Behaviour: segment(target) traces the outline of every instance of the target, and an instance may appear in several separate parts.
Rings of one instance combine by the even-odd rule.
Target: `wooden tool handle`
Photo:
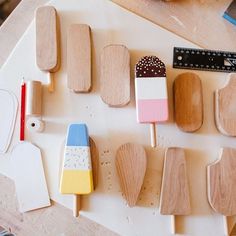
[[[151,123],[150,126],[150,131],[151,141],[151,145],[152,147],[156,147],[157,146],[156,135],[156,127],[155,123]]]
[[[73,212],[74,217],[78,217],[79,216],[79,212],[81,208],[81,196],[80,195],[76,195],[75,193],[74,197],[74,201]]]

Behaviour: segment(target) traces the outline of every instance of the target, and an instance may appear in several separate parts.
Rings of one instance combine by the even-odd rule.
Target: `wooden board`
[[[44,7],[39,7],[36,11],[36,61],[39,68],[44,71],[52,72],[56,72],[60,66],[59,59],[60,58],[59,51],[59,25],[57,13],[55,8],[51,6],[42,6]]]
[[[160,207],[160,213],[164,215],[188,215],[191,213],[190,198],[187,173],[186,167],[185,154],[183,149],[179,148],[168,148],[165,155],[164,169],[163,172],[161,192]]]
[[[235,186],[236,176],[236,149],[230,148],[223,148],[221,151],[219,160],[218,160],[207,167],[207,172],[208,180],[207,178],[208,186],[208,200],[212,208],[217,212],[223,215],[227,216],[231,216],[236,215],[236,190]]]
[[[128,49],[122,45],[109,45],[104,48],[101,55],[101,75],[100,79],[101,87],[101,97],[104,102],[110,106],[115,107],[120,107],[126,105],[130,100],[130,57]]]
[[[118,150],[116,154],[116,167],[118,175],[120,181],[121,189],[128,204],[131,207],[135,206],[142,186],[146,170],[147,161],[146,156],[145,150],[142,146],[137,144],[128,143],[123,145],[118,149]]]
[[[224,12],[231,2],[233,0],[217,1],[213,0],[199,1],[189,1],[185,0],[181,1],[177,0],[168,2],[151,0],[112,0],[112,1],[129,10],[176,34],[204,48],[235,51],[236,45],[236,33],[235,26],[224,19],[222,16]],[[216,37],[216,35],[220,35],[220,37]]]
[[[203,122],[203,101],[202,88],[201,81],[198,75],[189,72],[181,74],[175,79],[174,84],[173,90],[174,94],[174,102],[175,120],[177,125],[182,131],[187,132],[193,132],[197,130],[202,126]]]
[[[91,88],[91,59],[92,61],[91,49],[90,26],[83,24],[73,24],[68,28],[67,41],[67,87],[75,92],[88,92]]]
[[[221,89],[215,91],[215,118],[216,126],[221,133],[230,136],[236,136],[236,92],[235,94],[236,88],[236,74],[234,73],[235,74],[230,74],[228,80],[226,84],[223,89],[222,87]]]

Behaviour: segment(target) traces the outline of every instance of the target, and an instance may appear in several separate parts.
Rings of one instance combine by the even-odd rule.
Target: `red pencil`
[[[20,124],[20,141],[24,141],[25,131],[24,133],[25,129],[25,104],[26,88],[26,84],[23,82],[21,86],[21,109]]]

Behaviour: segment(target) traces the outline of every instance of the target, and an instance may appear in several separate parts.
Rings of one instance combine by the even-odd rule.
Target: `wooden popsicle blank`
[[[67,72],[68,76],[67,81],[68,88],[76,92],[89,92],[91,88],[91,39],[90,35],[91,35],[89,26],[84,24],[74,24],[69,27],[67,41]]]
[[[57,17],[57,13],[55,8],[51,6],[42,6],[44,7],[39,7],[36,11],[36,61],[39,68],[44,71],[51,72],[56,72],[59,66],[59,25]]]
[[[116,154],[116,167],[120,181],[121,189],[128,204],[131,207],[135,206],[142,186],[146,170],[147,160],[145,151],[142,146],[137,144],[128,143],[121,146],[118,150]]]
[[[230,148],[223,148],[220,155],[220,159],[213,163],[207,167],[207,172],[208,180],[207,178],[208,186],[208,200],[212,208],[217,212],[225,216],[231,216],[236,215],[236,190],[235,186],[236,180],[236,149]]]
[[[175,79],[174,84],[174,107],[176,124],[182,131],[187,132],[193,132],[197,130],[202,126],[203,122],[203,101],[202,88],[201,81],[198,75],[189,72],[181,74]]]
[[[236,73],[232,73],[234,74],[230,74],[227,82],[224,88],[215,91],[215,118],[216,126],[221,133],[225,135],[232,136],[236,136]]]
[[[125,105],[129,103],[130,99],[130,57],[128,49],[122,45],[109,45],[104,48],[101,55],[101,76],[100,80],[101,86],[101,97],[104,102],[105,103],[112,107],[120,107]]]
[[[175,148],[168,148],[165,155],[165,160],[163,172],[162,185],[161,190],[160,209],[160,213],[164,215],[188,215],[191,213],[190,198],[189,190],[187,173],[186,168],[185,154],[183,149],[174,147]]]

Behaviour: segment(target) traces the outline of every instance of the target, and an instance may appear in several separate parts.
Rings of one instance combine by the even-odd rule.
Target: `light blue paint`
[[[224,18],[233,24],[236,25],[236,19],[233,18],[226,13],[223,14],[223,18]]]
[[[67,141],[66,145],[69,146],[89,146],[89,137],[86,124],[72,124],[68,126]]]

